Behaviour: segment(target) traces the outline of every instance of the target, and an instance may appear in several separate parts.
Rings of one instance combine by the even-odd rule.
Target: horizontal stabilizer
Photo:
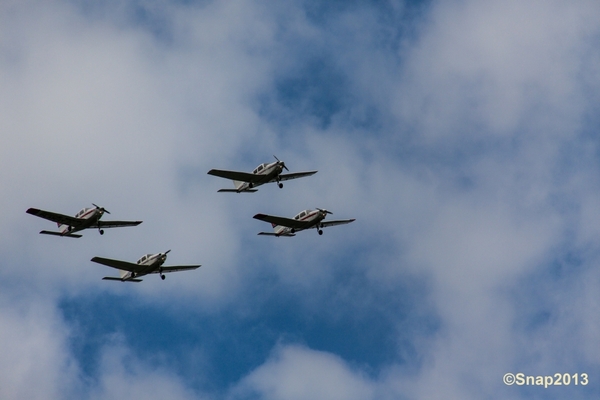
[[[136,279],[136,278],[124,280],[120,278],[116,277],[104,277],[103,280],[109,280],[125,282],[140,282],[143,280],[141,279]]]
[[[285,234],[278,234],[271,232],[260,232],[256,235],[276,236],[277,237],[285,236],[289,237],[294,236],[296,235],[291,233]]]
[[[41,233],[39,234],[45,234],[49,235],[60,236],[76,238],[80,238],[83,236],[78,234],[65,233],[63,234],[59,232],[56,232],[43,230],[39,232]]]
[[[253,193],[259,191],[256,189],[248,189],[241,191],[239,191],[235,189],[221,189],[217,191],[220,192],[229,192],[238,193],[242,193],[246,192]]]

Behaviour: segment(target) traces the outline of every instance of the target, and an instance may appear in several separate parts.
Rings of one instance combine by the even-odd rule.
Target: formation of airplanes
[[[41,230],[40,234],[64,237],[79,238],[83,236],[76,233],[88,229],[97,229],[102,236],[106,228],[128,227],[140,225],[143,221],[102,221],[103,214],[111,214],[104,208],[92,203],[95,208],[83,208],[74,216],[67,215],[35,208],[29,208],[26,213],[57,223],[58,231]],[[317,171],[309,171],[290,173],[285,163],[274,156],[276,161],[259,165],[251,172],[211,169],[208,174],[219,177],[232,180],[234,184],[234,189],[221,189],[217,192],[251,193],[257,191],[256,187],[268,183],[276,182],[280,188],[284,187],[282,181],[290,180],[314,175]],[[171,250],[162,253],[145,254],[134,263],[126,261],[100,257],[93,257],[91,261],[120,270],[118,277],[108,276],[101,279],[105,280],[128,282],[141,282],[140,277],[150,274],[158,274],[163,281],[166,273],[198,269],[201,265],[186,265],[164,266],[168,254]],[[356,219],[329,220],[325,221],[327,214],[333,214],[325,209],[318,208],[313,210],[306,210],[302,211],[292,218],[283,217],[265,214],[256,214],[253,218],[272,224],[273,232],[259,232],[258,235],[263,235],[279,237],[288,237],[295,236],[296,232],[309,229],[316,229],[319,235],[323,234],[323,228],[351,223]],[[289,173],[282,173],[285,169]]]

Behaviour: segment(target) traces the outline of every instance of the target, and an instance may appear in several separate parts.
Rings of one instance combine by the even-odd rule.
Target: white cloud
[[[245,398],[250,395],[256,394],[263,399],[283,399],[287,400],[312,398],[329,399],[367,399],[374,398],[374,384],[359,372],[349,368],[343,360],[333,355],[292,345],[279,347],[268,361],[248,375],[232,392],[232,398]]]
[[[429,25],[416,45],[409,52],[405,79],[398,92],[398,115],[418,127],[421,139],[468,138],[475,140],[482,137],[511,136],[524,129],[541,130],[533,137],[541,139],[555,136],[570,138],[574,131],[580,127],[580,117],[586,106],[582,93],[580,75],[589,53],[594,51],[595,19],[599,12],[596,2],[586,1],[566,4],[561,2],[526,2],[511,1],[502,3],[464,1],[460,2],[443,2],[433,9]]]
[[[600,83],[596,71],[599,6],[594,2],[437,2],[419,27],[419,37],[392,56],[377,46],[374,36],[355,34],[356,42],[339,37],[357,27],[367,32],[380,22],[370,14],[364,18],[350,10],[331,26],[317,26],[294,4],[291,11],[243,1],[185,6],[155,1],[153,12],[165,16],[168,35],[160,37],[129,21],[121,3],[102,16],[84,16],[73,3],[51,2],[4,3],[0,15],[0,104],[5,111],[0,117],[2,201],[0,253],[6,261],[0,273],[4,282],[18,283],[5,290],[35,293],[51,302],[61,295],[102,289],[109,293],[133,292],[143,301],[181,303],[212,311],[232,302],[252,282],[250,267],[270,269],[283,287],[300,288],[308,303],[333,286],[332,253],[384,237],[391,243],[361,255],[364,270],[370,285],[388,288],[411,274],[427,281],[427,301],[434,305],[441,327],[437,335],[417,348],[424,364],[407,373],[400,364],[381,371],[381,381],[373,381],[335,355],[295,346],[278,346],[271,358],[243,379],[231,396],[255,393],[266,398],[373,398],[389,392],[414,398],[437,397],[473,398],[520,395],[501,386],[502,374],[532,348],[514,324],[522,314],[508,294],[568,247],[595,248],[598,185],[594,138],[568,148],[587,129],[584,116],[594,109]],[[55,397],[80,385],[66,343],[67,333],[57,317],[40,318],[35,308],[23,317],[4,305],[0,310],[6,329],[3,352],[22,361],[19,369],[7,370],[5,397]],[[318,54],[311,45],[328,54],[345,79],[351,104],[324,129],[308,114],[295,115],[293,128],[264,117],[254,102],[260,94],[272,95],[277,79],[300,72],[304,56]],[[543,357],[532,367],[598,362],[598,352],[587,351],[598,331],[595,255],[592,250],[567,286],[560,277],[555,300],[560,312],[554,324],[525,338],[546,337],[538,351],[551,350],[573,332],[568,355]],[[122,349],[107,350],[92,398],[135,397],[167,394],[181,399],[194,395],[171,371],[151,367]],[[51,224],[24,214],[30,205],[72,214],[93,201],[108,208],[115,218],[144,219],[140,227],[108,232],[102,239],[92,230],[76,242],[36,235]],[[248,198],[215,193],[229,183],[205,175],[208,168],[250,168],[273,152],[295,169],[320,169],[314,177],[285,184],[283,191],[268,186]],[[140,254],[170,249],[169,262],[204,264],[199,271],[170,275],[165,283],[148,276],[142,286],[106,285],[98,279],[113,272],[88,262],[95,255],[135,260]],[[322,238],[307,232],[291,241],[254,237],[264,226],[250,217],[257,211],[291,215],[307,207],[327,207],[339,218],[358,218],[354,224],[326,231]],[[348,134],[347,116],[355,116],[374,104],[385,120],[379,137],[358,126]],[[38,387],[28,386],[24,377],[32,373],[45,379]],[[58,364],[65,376],[49,369]]]
[[[55,399],[67,397],[77,386],[77,378],[78,370],[76,364],[70,355],[66,341],[70,331],[61,323],[53,306],[45,305],[41,301],[23,302],[18,299],[2,296],[0,307],[0,397],[7,399]]]
[[[203,398],[186,387],[180,379],[171,372],[163,368],[153,366],[148,362],[142,362],[136,358],[125,348],[117,343],[111,343],[104,349],[100,366],[101,372],[97,383],[92,387],[88,398],[96,400],[131,398],[158,399],[198,399]]]

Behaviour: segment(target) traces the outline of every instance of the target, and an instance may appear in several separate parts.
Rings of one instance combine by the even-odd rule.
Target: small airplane
[[[93,257],[91,261],[118,269],[120,272],[120,277],[104,277],[103,280],[110,280],[126,282],[140,282],[143,280],[138,278],[147,274],[158,273],[163,281],[165,277],[164,273],[198,269],[202,265],[163,266],[168,254],[171,250],[169,250],[163,253],[153,254],[148,254],[144,255],[135,263],[99,257]]]
[[[252,173],[234,171],[211,169],[208,174],[224,178],[233,180],[235,189],[221,189],[217,192],[234,192],[239,193],[244,192],[248,193],[258,191],[254,188],[266,183],[277,182],[279,189],[283,187],[282,181],[314,175],[318,171],[311,171],[282,174],[283,169],[289,171],[284,162],[279,160],[275,155],[276,162],[261,164],[254,169]]]
[[[256,214],[253,218],[271,223],[275,232],[259,232],[258,235],[278,236],[295,236],[296,232],[307,229],[316,228],[319,235],[323,234],[322,228],[338,225],[347,224],[356,220],[354,219],[323,221],[327,214],[332,214],[330,211],[318,208],[314,210],[304,210],[297,214],[293,219],[263,214]]]
[[[52,221],[57,223],[59,232],[42,230],[39,234],[44,234],[76,238],[83,236],[75,233],[76,232],[92,228],[97,228],[102,236],[104,232],[103,228],[110,228],[132,226],[136,226],[142,223],[142,221],[100,221],[104,213],[111,214],[104,208],[93,204],[95,208],[85,208],[78,212],[74,217],[52,212],[41,210],[34,208],[29,208],[26,212],[32,215]]]

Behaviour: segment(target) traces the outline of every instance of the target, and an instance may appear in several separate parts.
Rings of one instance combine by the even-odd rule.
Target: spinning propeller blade
[[[285,163],[281,161],[274,155],[273,155],[274,157],[278,162],[285,170],[289,172],[289,170],[285,164]]]
[[[104,213],[111,214],[110,212],[103,207],[99,207],[99,206],[93,203],[92,203],[94,207],[97,207],[95,208],[104,212]]]

